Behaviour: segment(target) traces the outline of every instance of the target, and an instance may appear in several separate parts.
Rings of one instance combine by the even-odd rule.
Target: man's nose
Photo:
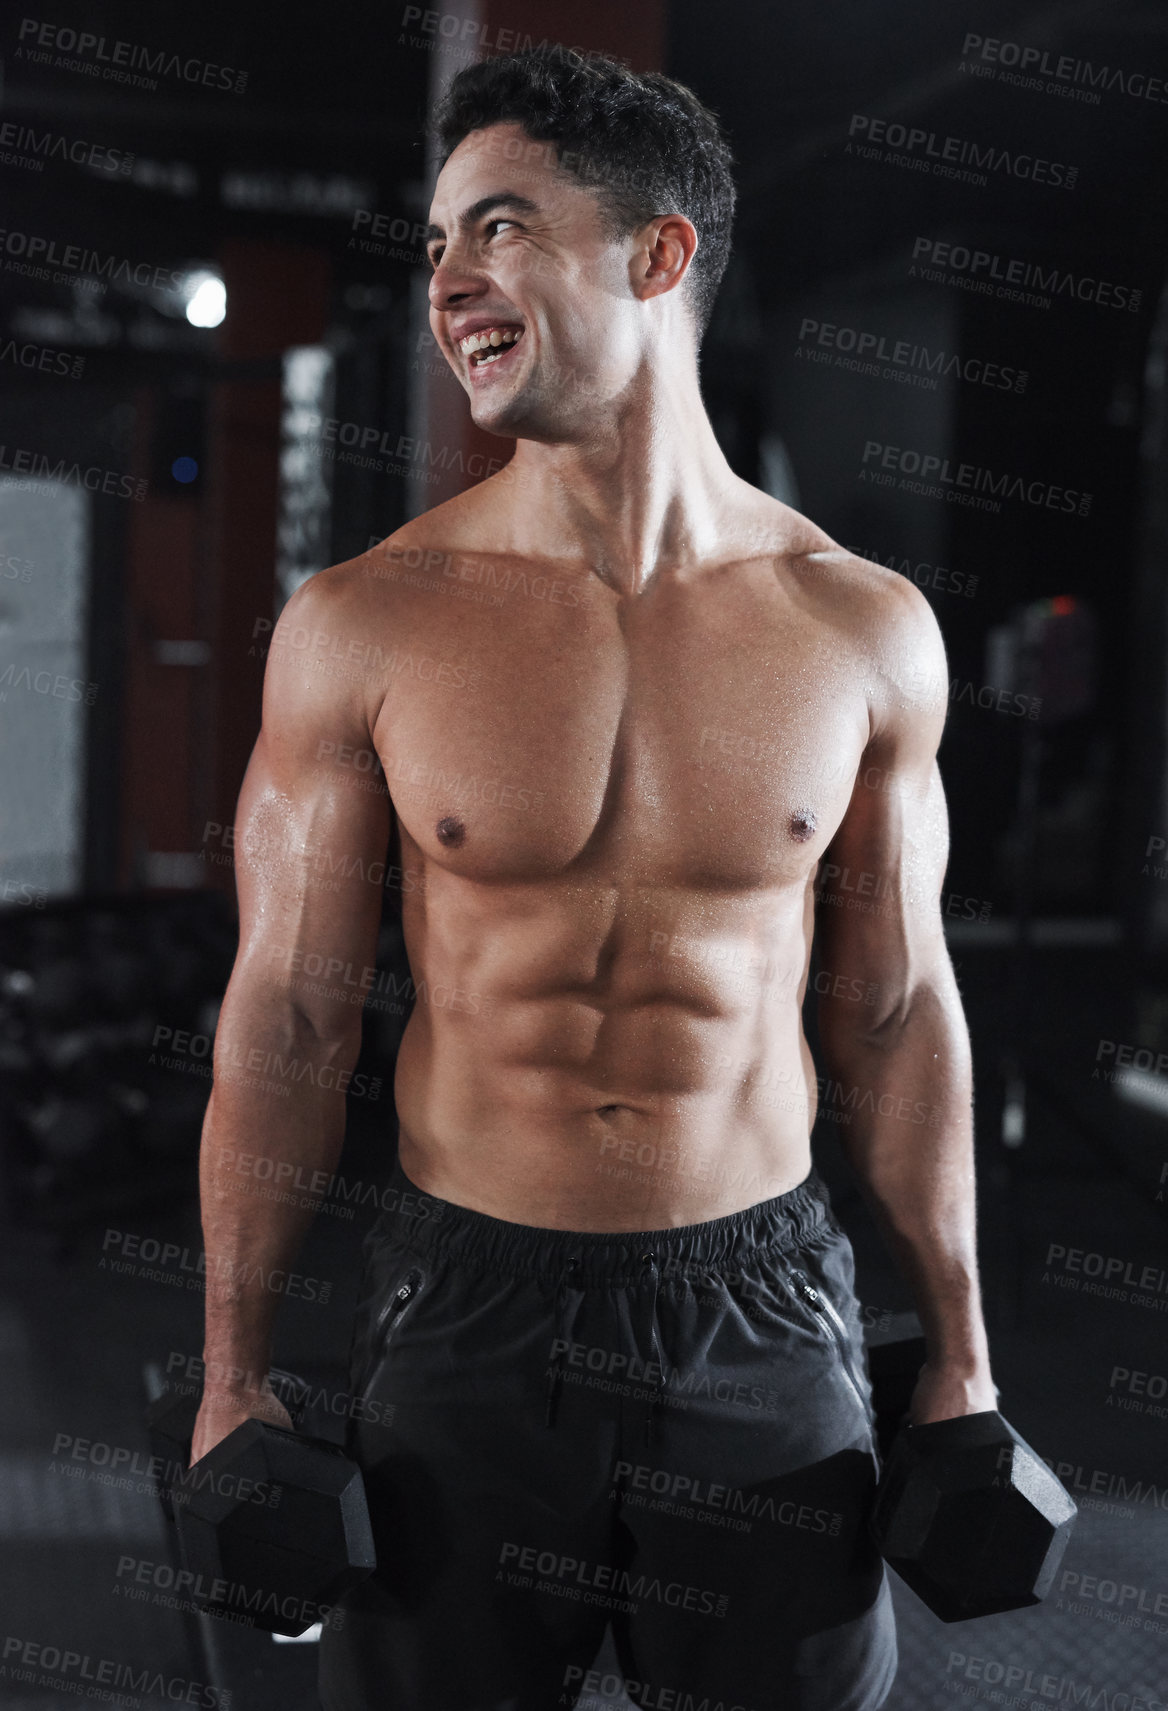
[[[430,304],[436,309],[443,310],[452,308],[483,294],[487,288],[487,281],[457,257],[446,252],[430,279],[428,287]]]

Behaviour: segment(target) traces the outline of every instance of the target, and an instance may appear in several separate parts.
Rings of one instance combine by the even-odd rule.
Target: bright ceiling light
[[[189,275],[185,283],[187,298],[185,311],[188,322],[193,326],[203,328],[212,328],[221,324],[225,317],[226,309],[226,292],[223,280],[216,275],[206,272]]]

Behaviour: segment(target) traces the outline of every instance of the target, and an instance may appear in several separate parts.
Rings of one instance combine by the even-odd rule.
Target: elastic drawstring
[[[556,1408],[561,1386],[562,1352],[559,1345],[567,1341],[567,1317],[568,1293],[573,1274],[580,1262],[576,1257],[571,1257],[566,1262],[557,1286],[551,1359],[547,1375],[545,1417],[545,1424],[550,1427],[555,1423]]]
[[[655,1253],[648,1251],[641,1255],[642,1272],[651,1275],[651,1288],[645,1296],[645,1310],[638,1343],[648,1351],[648,1362],[652,1365],[655,1349],[657,1354],[657,1371],[652,1398],[646,1411],[644,1437],[646,1445],[652,1443],[654,1418],[662,1402],[665,1385],[665,1365],[656,1323],[657,1300],[660,1275]],[[568,1340],[569,1296],[574,1274],[580,1262],[576,1256],[567,1260],[557,1286],[555,1304],[552,1346],[546,1381],[545,1423],[549,1427],[554,1426],[562,1384],[563,1346]]]
[[[656,1313],[659,1279],[660,1275],[655,1253],[648,1251],[641,1255],[642,1271],[651,1273],[652,1289],[647,1297],[648,1309],[643,1329],[642,1344],[648,1351],[649,1364],[652,1364],[654,1348],[656,1347],[658,1369],[653,1395],[645,1415],[644,1442],[647,1447],[652,1442],[655,1415],[661,1404],[665,1385],[664,1355],[657,1332]]]

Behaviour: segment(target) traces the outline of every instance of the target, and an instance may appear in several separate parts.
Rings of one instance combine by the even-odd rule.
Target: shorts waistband
[[[783,1194],[728,1215],[689,1225],[634,1231],[604,1232],[552,1229],[510,1222],[440,1199],[413,1185],[396,1158],[380,1227],[408,1233],[409,1244],[421,1252],[447,1256],[482,1269],[518,1276],[561,1276],[569,1262],[578,1281],[623,1282],[643,1276],[646,1257],[651,1256],[661,1277],[672,1271],[733,1266],[762,1251],[795,1248],[835,1225],[828,1190],[814,1165],[800,1184]]]

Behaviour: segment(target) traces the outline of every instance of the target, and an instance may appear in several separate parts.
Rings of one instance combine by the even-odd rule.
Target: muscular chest
[[[746,577],[701,589],[672,586],[623,602],[602,585],[569,588],[576,601],[510,591],[500,605],[414,600],[408,634],[394,639],[375,739],[401,827],[425,855],[469,877],[499,881],[550,878],[584,859],[651,882],[749,888],[793,881],[822,850],[843,815],[868,728],[862,683],[832,630],[765,583]]]

